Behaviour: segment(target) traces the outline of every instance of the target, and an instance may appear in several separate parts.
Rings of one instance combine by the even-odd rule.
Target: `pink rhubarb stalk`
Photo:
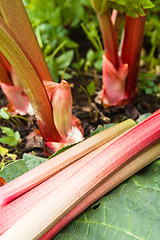
[[[143,152],[137,156],[130,162],[117,172],[114,174],[107,180],[103,183],[76,206],[66,215],[56,224],[45,234],[39,239],[41,240],[49,240],[51,239],[62,229],[74,219],[81,213],[94,203],[103,196],[131,176],[148,165],[155,160],[160,157],[160,141],[147,149]]]
[[[103,41],[104,47],[104,52],[102,63],[103,61],[102,70],[102,76],[103,84],[102,93],[100,97],[101,100],[104,107],[112,106],[120,104],[125,102],[126,101],[125,90],[126,78],[128,74],[128,64],[123,64],[118,55],[117,36],[115,29],[111,20],[110,11],[109,13],[110,9],[105,12],[96,14],[98,15],[98,17],[102,34]]]
[[[85,162],[78,161],[60,172],[48,180],[31,191],[37,191],[35,189],[45,185],[46,191],[49,191],[51,184],[48,184],[48,190],[47,187],[47,182],[53,181],[56,187],[52,190],[34,206],[0,237],[3,239],[17,239],[20,235],[24,239],[38,239],[43,235],[70,211],[91,193],[103,183],[132,161],[135,156],[143,151],[152,144],[160,140],[160,111],[159,111],[141,123],[111,142],[98,154]],[[25,196],[25,194],[18,198],[17,201]],[[13,202],[9,204],[15,203]],[[42,191],[43,193],[43,186]]]
[[[135,122],[130,119],[125,121],[95,135],[83,141],[58,155],[33,169],[17,178],[10,182],[4,187],[0,187],[0,206],[5,205],[26,192],[27,191],[33,188],[46,180],[79,159],[84,156],[91,152],[105,143],[109,141],[122,133],[135,125]]]
[[[121,64],[117,70],[115,67],[105,54],[103,56],[102,75],[103,83],[102,92],[100,96],[100,98],[102,102],[104,107],[112,106],[121,104],[122,103],[126,102],[125,91],[126,78],[128,73],[128,64]]]
[[[19,86],[13,86],[13,82],[12,81],[15,75],[15,73],[13,77],[13,69],[3,54],[0,51],[0,86],[3,92],[6,96],[9,104],[8,105],[8,110],[15,114],[19,114],[23,115],[28,114],[33,115],[34,113],[28,98],[23,88]]]
[[[12,86],[1,83],[0,85],[3,92],[6,96],[9,103],[8,110],[15,114],[27,115],[25,114],[34,115],[34,113],[32,107],[26,94],[23,88],[21,87]]]

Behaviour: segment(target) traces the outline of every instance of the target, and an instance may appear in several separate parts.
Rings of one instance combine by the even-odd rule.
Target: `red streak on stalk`
[[[103,41],[105,53],[107,57],[112,63],[117,70],[119,66],[118,48],[117,45],[117,40],[113,24],[112,23],[110,14],[109,9],[107,12],[100,15],[99,13],[98,16],[98,17],[102,34]]]
[[[8,61],[5,57],[1,51],[0,53],[0,82],[4,83],[8,85],[12,86],[12,84],[10,80],[9,75],[10,65]]]
[[[6,58],[0,50],[0,62],[4,68],[7,73],[9,73],[10,69],[10,64]]]
[[[126,81],[126,96],[129,100],[130,99],[134,98],[137,92],[137,81],[139,66],[140,57],[142,46],[143,41],[144,29],[146,18],[146,16],[140,16],[136,18],[126,16],[125,21],[125,32],[123,42],[121,57],[123,63],[127,63],[129,67],[129,72]]]

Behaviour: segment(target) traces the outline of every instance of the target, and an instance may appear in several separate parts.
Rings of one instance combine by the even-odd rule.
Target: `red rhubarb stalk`
[[[66,215],[56,224],[45,234],[39,239],[41,240],[48,240],[53,238],[57,233],[74,219],[81,213],[85,210],[95,202],[107,193],[131,176],[148,165],[159,157],[160,157],[160,141],[147,149],[143,152],[134,158],[128,164],[123,167],[117,172],[107,180],[103,183],[89,195],[76,206]]]
[[[0,83],[4,83],[8,85],[12,86],[12,84],[6,71],[0,61]]]
[[[111,128],[113,129],[108,129],[103,132],[96,135],[92,137],[79,144],[79,149],[83,149],[81,154],[78,149],[74,149],[76,146],[70,149],[70,153],[66,153],[66,158],[69,154],[71,158],[71,156],[74,152],[75,157],[74,161],[76,161],[77,153],[79,153],[75,150],[78,150],[80,154],[86,155],[74,164],[74,170],[72,164],[72,171],[69,170],[70,168],[63,174],[63,170],[54,176],[51,177],[47,180],[40,184],[36,187],[17,198],[13,200],[9,203],[1,207],[0,216],[1,220],[0,231],[0,236],[4,232],[11,226],[21,217],[31,209],[36,204],[43,198],[52,191],[60,186],[64,182],[71,177],[72,177],[73,173],[77,172],[85,165],[89,162],[94,155],[98,153],[103,149],[104,149],[107,144],[102,145],[105,142],[112,137],[112,138],[121,132],[126,130],[130,127],[133,126],[134,122],[129,120],[122,126],[122,122],[118,128],[117,125]],[[4,197],[4,192],[3,190],[7,189],[7,184],[4,188],[0,188],[0,194],[2,200]],[[87,151],[92,151],[90,150],[97,149],[87,154]],[[64,155],[62,153],[60,158],[59,156],[60,161]],[[100,144],[104,147],[97,148]],[[56,157],[51,160],[56,162]],[[12,181],[12,185],[14,188],[14,181]],[[87,147],[89,148],[85,151],[86,146]],[[65,164],[67,159],[65,159],[64,166]],[[53,174],[54,172],[53,168],[52,170]],[[20,177],[18,181],[21,181]],[[15,216],[11,218],[10,216]],[[71,162],[71,159],[68,160]],[[87,146],[88,142],[89,146]],[[59,167],[59,171],[61,170]],[[34,174],[32,171],[32,175]]]
[[[33,207],[0,237],[3,239],[15,239],[20,236],[24,239],[38,239],[43,235],[62,218],[72,209],[106,180],[108,179],[116,173],[134,158],[135,156],[143,151],[155,142],[160,140],[160,111],[159,111],[150,117],[124,134],[114,141],[111,142],[107,147],[81,167],[79,171],[74,171],[74,167],[79,164],[79,161],[60,172],[59,175],[69,174],[71,176],[63,182],[63,177],[59,178],[60,183],[57,188],[50,192]],[[56,178],[58,174],[54,177]]]
[[[0,188],[0,206],[8,203],[12,201],[27,191],[33,188],[63,169],[95,149],[119,135],[135,125],[135,123],[133,120],[129,119],[112,127],[101,132],[85,140],[56,156],[45,162],[33,169],[17,178],[8,183],[3,187]]]
[[[139,64],[141,51],[143,42],[144,29],[146,18],[146,16],[139,16],[136,18],[131,17],[126,15],[125,20],[124,35],[122,48],[121,57],[123,63],[127,63],[129,68],[129,72],[126,81],[125,94],[128,100],[129,99],[133,99],[137,93],[138,89],[137,85],[138,79]]]

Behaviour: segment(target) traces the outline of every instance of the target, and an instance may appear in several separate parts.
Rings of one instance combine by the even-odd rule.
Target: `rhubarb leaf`
[[[150,113],[146,113],[141,115],[140,116],[136,121],[137,125],[138,124],[144,120],[152,114]]]
[[[6,181],[6,183],[9,182],[15,178],[16,178],[21,175],[28,171],[29,170],[27,166],[26,165],[25,161],[21,160],[17,160],[5,166],[1,172],[0,170],[0,177],[3,177]]]
[[[111,124],[106,124],[103,126],[99,125],[95,131],[91,131],[90,136],[92,136],[102,131],[111,127],[115,125],[115,123],[109,123]]]
[[[159,159],[130,178],[118,187],[102,198],[73,221],[52,239],[57,240],[77,240],[81,239],[88,240],[94,240],[98,239],[103,240],[109,239],[116,240],[128,239],[127,240],[145,239],[149,240],[158,239],[160,234],[159,221],[160,223],[160,210],[159,212],[160,204],[160,159]]]
[[[136,1],[128,0],[112,0],[110,1],[110,5],[114,10],[114,8],[118,10],[119,11],[125,12],[128,15],[134,17],[138,16],[136,15],[138,14],[142,16],[146,14],[144,13],[143,9],[147,9],[155,7],[154,6],[154,4],[149,0],[134,0]]]
[[[25,162],[28,169],[30,170],[35,167],[39,165],[47,160],[46,158],[43,158],[31,155],[32,154],[25,154],[27,153],[23,154],[22,158]]]

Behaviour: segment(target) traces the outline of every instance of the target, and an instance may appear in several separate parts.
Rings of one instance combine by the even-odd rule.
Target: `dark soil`
[[[93,78],[92,73],[91,76],[84,76],[85,80],[85,85],[82,80],[74,80],[70,81],[72,91],[73,99],[73,114],[81,120],[82,126],[84,130],[84,137],[88,137],[91,131],[94,131],[98,125],[103,125],[108,123],[112,123],[119,122],[125,119],[130,118],[136,120],[141,114],[146,113],[151,113],[155,111],[160,108],[160,98],[155,97],[150,95],[145,95],[143,92],[139,95],[133,105],[124,105],[116,107],[111,107],[104,109],[101,104],[97,100],[97,95],[100,89],[101,83],[101,79],[99,76],[99,84],[97,84],[97,91],[93,97],[88,98],[85,91],[79,86],[83,85],[85,87]],[[26,120],[15,118],[18,123],[18,127],[11,119],[7,120],[1,119],[0,122],[0,126],[10,127],[15,131],[19,131],[21,136],[21,140],[16,150],[7,146],[2,146],[9,148],[11,153],[16,153],[19,159],[22,157],[23,153],[34,153],[38,156],[46,157],[43,153],[43,138],[37,134],[36,129],[38,128],[36,124],[36,120],[34,116],[25,116]],[[7,105],[7,101],[2,91],[0,89],[0,108]],[[2,133],[0,129],[0,136]]]

